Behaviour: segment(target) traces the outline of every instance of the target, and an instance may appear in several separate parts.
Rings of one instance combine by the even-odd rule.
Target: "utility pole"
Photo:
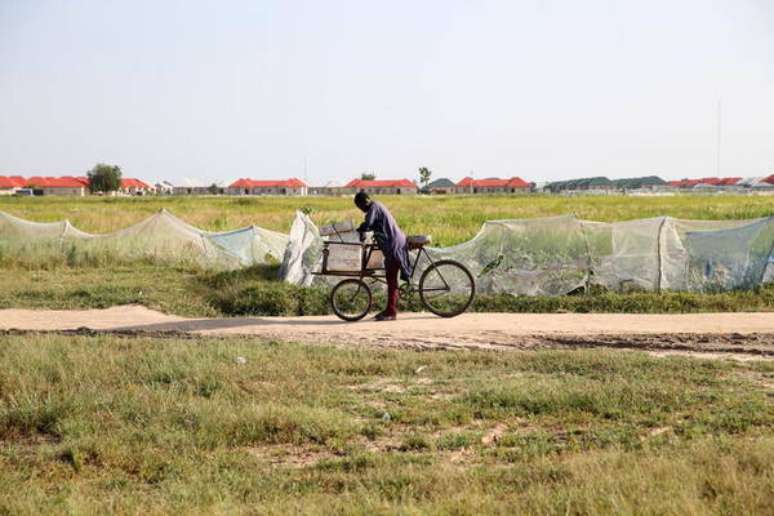
[[[716,176],[721,178],[721,155],[722,133],[722,100],[719,96],[717,103],[717,123],[716,146]]]

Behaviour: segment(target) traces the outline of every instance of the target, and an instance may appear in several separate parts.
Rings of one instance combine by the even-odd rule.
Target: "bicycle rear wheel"
[[[360,320],[368,314],[370,310],[372,302],[372,294],[370,289],[366,283],[358,279],[351,278],[339,282],[332,290],[330,296],[331,307],[336,315],[343,320],[352,322]]]
[[[472,275],[465,266],[458,262],[451,260],[441,260],[433,264],[425,270],[421,277],[419,285],[420,298],[424,306],[431,312],[442,317],[453,317],[462,313],[469,307],[475,297],[475,283]]]

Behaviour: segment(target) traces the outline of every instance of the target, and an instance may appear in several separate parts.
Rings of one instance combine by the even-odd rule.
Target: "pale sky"
[[[188,178],[229,182],[239,177],[267,178],[305,177],[313,184],[347,180],[371,169],[381,178],[416,177],[417,166],[429,166],[436,178],[520,176],[533,182],[603,174],[612,178],[657,174],[666,179],[715,175],[718,103],[721,99],[721,175],[746,177],[774,173],[774,0],[671,0],[339,1],[0,0],[0,175],[80,175],[99,161],[119,164],[127,177],[178,182]]]

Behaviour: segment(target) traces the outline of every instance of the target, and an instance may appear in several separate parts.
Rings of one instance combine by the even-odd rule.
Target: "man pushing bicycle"
[[[397,316],[397,302],[399,297],[398,278],[398,273],[404,281],[408,281],[410,274],[409,256],[406,237],[389,211],[382,203],[371,200],[368,194],[364,192],[358,192],[354,198],[354,204],[365,213],[365,220],[357,229],[363,242],[365,238],[365,233],[371,231],[384,256],[387,286],[387,307],[382,311],[373,318],[378,321],[394,321]]]

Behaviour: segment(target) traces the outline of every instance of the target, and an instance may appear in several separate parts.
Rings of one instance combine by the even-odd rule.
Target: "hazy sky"
[[[119,164],[127,176],[158,180],[304,177],[305,159],[311,184],[348,179],[371,169],[381,178],[415,177],[417,166],[429,166],[436,177],[460,178],[472,171],[476,177],[517,175],[535,181],[594,175],[625,177],[656,173],[667,179],[715,175],[718,99],[722,99],[722,175],[754,176],[774,172],[774,0],[682,0],[338,1],[0,0],[0,174],[80,174],[99,161]]]

